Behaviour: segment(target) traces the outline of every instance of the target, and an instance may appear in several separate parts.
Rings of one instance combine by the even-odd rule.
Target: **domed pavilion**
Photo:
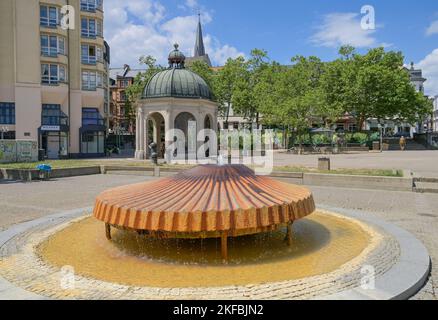
[[[185,57],[176,44],[174,49],[168,56],[169,68],[154,75],[145,87],[141,99],[138,103],[136,126],[136,151],[135,158],[140,159],[150,158],[149,144],[153,142],[157,144],[158,157],[167,159],[169,146],[174,142],[175,136],[171,134],[165,134],[173,129],[181,130],[186,140],[196,132],[196,136],[202,129],[210,129],[217,132],[217,122],[218,106],[212,99],[212,94],[208,85],[199,75],[185,68]],[[195,144],[197,148],[205,142],[199,136]],[[185,150],[187,154],[188,144],[187,141]]]

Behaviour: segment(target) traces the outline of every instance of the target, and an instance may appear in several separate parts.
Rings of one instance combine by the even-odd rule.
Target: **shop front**
[[[82,126],[79,133],[80,135],[80,157],[84,158],[101,157],[105,157],[105,147],[106,127],[104,124],[104,119],[100,114],[97,108],[82,108]]]
[[[63,159],[68,158],[68,137],[69,133],[68,118],[61,110],[60,105],[43,105],[42,110],[42,117],[41,126],[39,129],[39,148],[43,150],[45,157],[49,159]]]

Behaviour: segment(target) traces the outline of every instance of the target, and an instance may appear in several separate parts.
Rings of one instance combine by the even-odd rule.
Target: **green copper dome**
[[[143,94],[143,98],[153,98],[170,97],[181,98],[204,99],[212,100],[211,92],[207,84],[200,76],[193,72],[184,68],[185,57],[178,49],[178,45],[175,45],[175,50],[169,54],[169,69],[159,72],[153,76],[145,88]]]

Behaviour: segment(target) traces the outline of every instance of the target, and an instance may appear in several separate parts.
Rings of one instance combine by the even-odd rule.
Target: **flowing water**
[[[293,247],[288,247],[285,241],[285,230],[268,233],[229,239],[229,260],[227,265],[222,264],[219,239],[188,240],[184,239],[153,239],[140,236],[133,232],[113,230],[113,241],[106,241],[103,224],[92,217],[74,223],[51,237],[39,246],[38,252],[44,260],[58,267],[69,265],[74,267],[76,273],[101,280],[131,285],[162,287],[185,287],[218,286],[251,284],[298,279],[330,272],[359,255],[369,243],[371,235],[364,231],[359,224],[353,221],[315,212],[311,217],[295,222],[293,229]]]

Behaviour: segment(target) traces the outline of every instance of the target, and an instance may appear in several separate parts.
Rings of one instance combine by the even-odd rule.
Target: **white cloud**
[[[437,20],[433,22],[432,22],[429,27],[428,27],[426,31],[426,35],[429,36],[436,34],[438,34],[438,20]]]
[[[187,7],[192,8],[196,8],[200,5],[198,5],[198,1],[196,0],[186,0],[186,2],[185,3]]]
[[[423,75],[427,80],[424,85],[425,87],[425,94],[433,96],[438,95],[438,48],[434,50],[415,66],[423,70]]]
[[[332,13],[324,16],[322,23],[316,28],[316,32],[310,39],[315,45],[327,47],[339,47],[343,45],[351,45],[358,48],[365,47],[370,47],[377,44],[377,39],[373,36],[376,30],[365,30],[361,28],[361,17],[359,14],[351,13]]]
[[[172,50],[172,46],[175,42],[180,44],[180,49],[188,56],[192,55],[195,42],[195,35],[198,19],[196,15],[177,16],[169,19],[166,15],[166,8],[155,0],[131,0],[127,1],[113,0],[105,0],[105,37],[111,48],[111,67],[118,67],[128,63],[132,67],[138,67],[138,58],[143,55],[153,55],[160,64],[167,65],[167,54]],[[221,64],[229,57],[235,57],[242,54],[235,48],[228,44],[222,44],[216,39],[212,42],[213,36],[209,34],[204,34],[206,49],[212,60],[213,64]],[[211,15],[205,10],[202,16],[203,25],[207,25],[213,20]],[[197,1],[187,0],[186,5],[197,5]]]

